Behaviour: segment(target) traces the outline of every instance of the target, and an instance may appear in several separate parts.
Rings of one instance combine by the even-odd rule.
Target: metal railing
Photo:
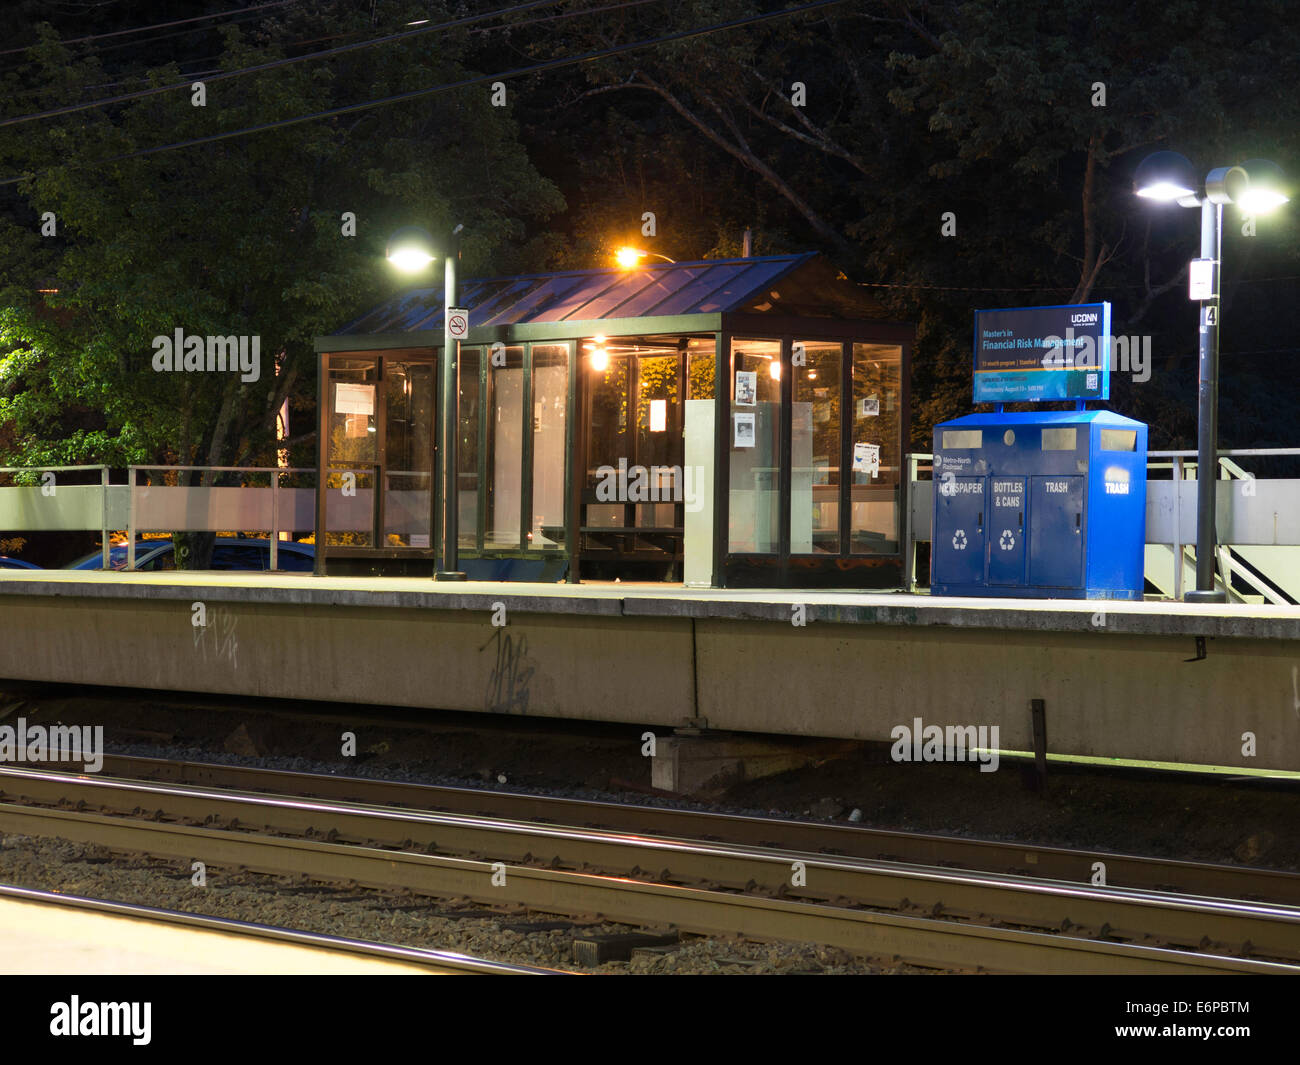
[[[287,487],[281,483],[285,475],[317,475],[314,468],[268,467],[128,465],[126,484],[111,485],[108,464],[87,465],[0,467],[0,474],[39,482],[0,487],[0,529],[28,531],[99,531],[101,539],[101,566],[111,568],[111,531],[126,530],[127,570],[135,570],[137,536],[146,531],[175,531],[270,530],[270,569],[279,568],[278,534],[315,528],[315,489]],[[268,477],[267,487],[243,485],[189,485],[152,483],[149,474],[179,477],[181,471],[229,475]],[[97,484],[60,484],[56,476],[46,482],[45,474],[97,472]],[[138,483],[142,474],[151,483]]]
[[[1197,481],[1196,450],[1148,452],[1148,469],[1171,469],[1174,488],[1175,539],[1173,544],[1174,560],[1174,598],[1181,600],[1184,594],[1185,558],[1195,564],[1195,539],[1185,544],[1182,538],[1182,518],[1183,484]],[[1233,595],[1233,579],[1234,575],[1268,601],[1277,602],[1285,601],[1264,575],[1246,563],[1232,545],[1218,540],[1216,535],[1216,551],[1221,583],[1228,594]],[[1240,480],[1256,486],[1256,478],[1233,460],[1234,458],[1261,457],[1300,458],[1300,448],[1253,449],[1227,449],[1217,452],[1218,475],[1221,480]],[[1150,461],[1153,459],[1170,459],[1170,463]]]
[[[270,570],[278,569],[278,536],[279,532],[315,526],[315,489],[284,488],[279,484],[283,475],[316,474],[315,468],[176,465],[129,465],[128,470],[127,571],[135,571],[136,540],[138,532],[163,530],[216,532],[229,529],[269,529]],[[136,476],[142,471],[199,471],[203,473],[254,475],[270,474],[268,488],[221,485],[138,485]],[[304,511],[308,520],[300,525],[295,517],[282,529],[283,495],[291,493],[288,513],[292,516]],[[154,492],[160,497],[156,500],[150,497]]]
[[[55,466],[0,467],[0,474],[36,474],[90,471],[99,471],[100,485],[58,485],[57,481],[51,485],[0,487],[0,528],[25,531],[92,531],[97,528],[101,532],[102,564],[106,570],[109,564],[109,529],[116,526],[110,518],[110,496],[109,467],[105,465],[69,465]],[[91,524],[94,511],[98,509],[98,524]],[[98,488],[98,501],[88,497]],[[92,489],[91,493],[77,492],[76,489]]]

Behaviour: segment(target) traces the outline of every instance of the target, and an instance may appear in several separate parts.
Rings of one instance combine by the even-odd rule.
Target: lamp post
[[[455,305],[457,293],[457,268],[460,252],[459,236],[464,225],[457,225],[452,232],[445,259],[444,292],[444,337],[440,391],[442,505],[440,519],[442,566],[434,575],[437,580],[466,580],[466,574],[458,569],[458,461],[457,456],[459,339],[452,335],[450,310]],[[423,269],[436,258],[432,237],[420,227],[406,227],[395,232],[389,241],[386,256],[398,269],[407,272],[416,272]]]
[[[1215,168],[1199,183],[1192,163],[1178,152],[1162,151],[1145,158],[1135,171],[1135,191],[1138,196],[1158,202],[1175,202],[1184,207],[1201,208],[1200,258],[1191,263],[1189,275],[1189,297],[1200,302],[1198,362],[1198,452],[1196,553],[1197,557],[1196,588],[1185,593],[1185,602],[1225,603],[1226,592],[1215,588],[1218,378],[1220,314],[1220,273],[1223,204],[1234,203],[1250,214],[1263,213],[1289,200],[1281,188],[1280,170],[1267,160],[1252,160],[1240,166]]]

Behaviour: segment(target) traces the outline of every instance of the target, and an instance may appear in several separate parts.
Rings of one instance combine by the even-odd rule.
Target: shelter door
[[[324,443],[325,461],[322,472],[324,493],[324,540],[329,547],[377,547],[377,501],[375,487],[378,480],[380,407],[379,394],[380,359],[376,356],[335,356],[330,359],[324,398],[326,409],[323,419],[327,438]]]
[[[326,388],[325,536],[327,545],[342,548],[433,549],[433,530],[436,410],[435,363],[430,359],[414,359],[398,354],[331,357]]]
[[[434,451],[435,405],[434,363],[428,361],[403,361],[386,358],[384,367],[385,435],[381,458],[383,493],[383,511],[384,547],[433,548]]]
[[[685,349],[629,342],[621,353],[611,341],[607,368],[592,372],[588,384],[587,450],[588,478],[583,498],[582,539],[583,572],[592,576],[638,575],[671,579],[679,576],[684,528],[684,419]]]

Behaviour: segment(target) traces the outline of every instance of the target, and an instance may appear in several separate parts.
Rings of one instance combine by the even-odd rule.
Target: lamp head
[[[432,238],[426,230],[417,226],[408,226],[399,229],[392,234],[387,244],[385,255],[388,261],[401,271],[407,273],[419,272],[437,257]]]
[[[1277,164],[1265,159],[1252,159],[1240,165],[1249,177],[1249,186],[1236,200],[1241,209],[1249,214],[1264,214],[1288,202],[1290,198],[1282,170]]]
[[[619,247],[615,255],[617,265],[622,269],[632,269],[637,266],[646,253],[638,249],[629,246]]]
[[[1215,168],[1207,175],[1205,183],[1205,194],[1210,203],[1221,205],[1235,203],[1240,204],[1248,192],[1250,183],[1246,170],[1239,166]]]
[[[1176,202],[1194,195],[1198,184],[1195,170],[1192,164],[1184,155],[1171,151],[1161,151],[1148,156],[1138,166],[1134,175],[1134,191],[1138,196],[1157,202]]]

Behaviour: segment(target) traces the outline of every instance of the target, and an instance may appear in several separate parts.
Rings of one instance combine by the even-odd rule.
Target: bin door
[[[989,547],[988,580],[989,585],[1022,586],[1025,580],[1025,477],[989,477]]]
[[[981,477],[956,477],[935,483],[936,515],[932,553],[934,567],[933,582],[940,584],[983,584],[985,568],[985,479]]]
[[[1037,587],[1075,589],[1082,588],[1083,568],[1083,534],[1082,525],[1084,478],[1076,476],[1033,476],[1031,480],[1029,516],[1029,585]]]

